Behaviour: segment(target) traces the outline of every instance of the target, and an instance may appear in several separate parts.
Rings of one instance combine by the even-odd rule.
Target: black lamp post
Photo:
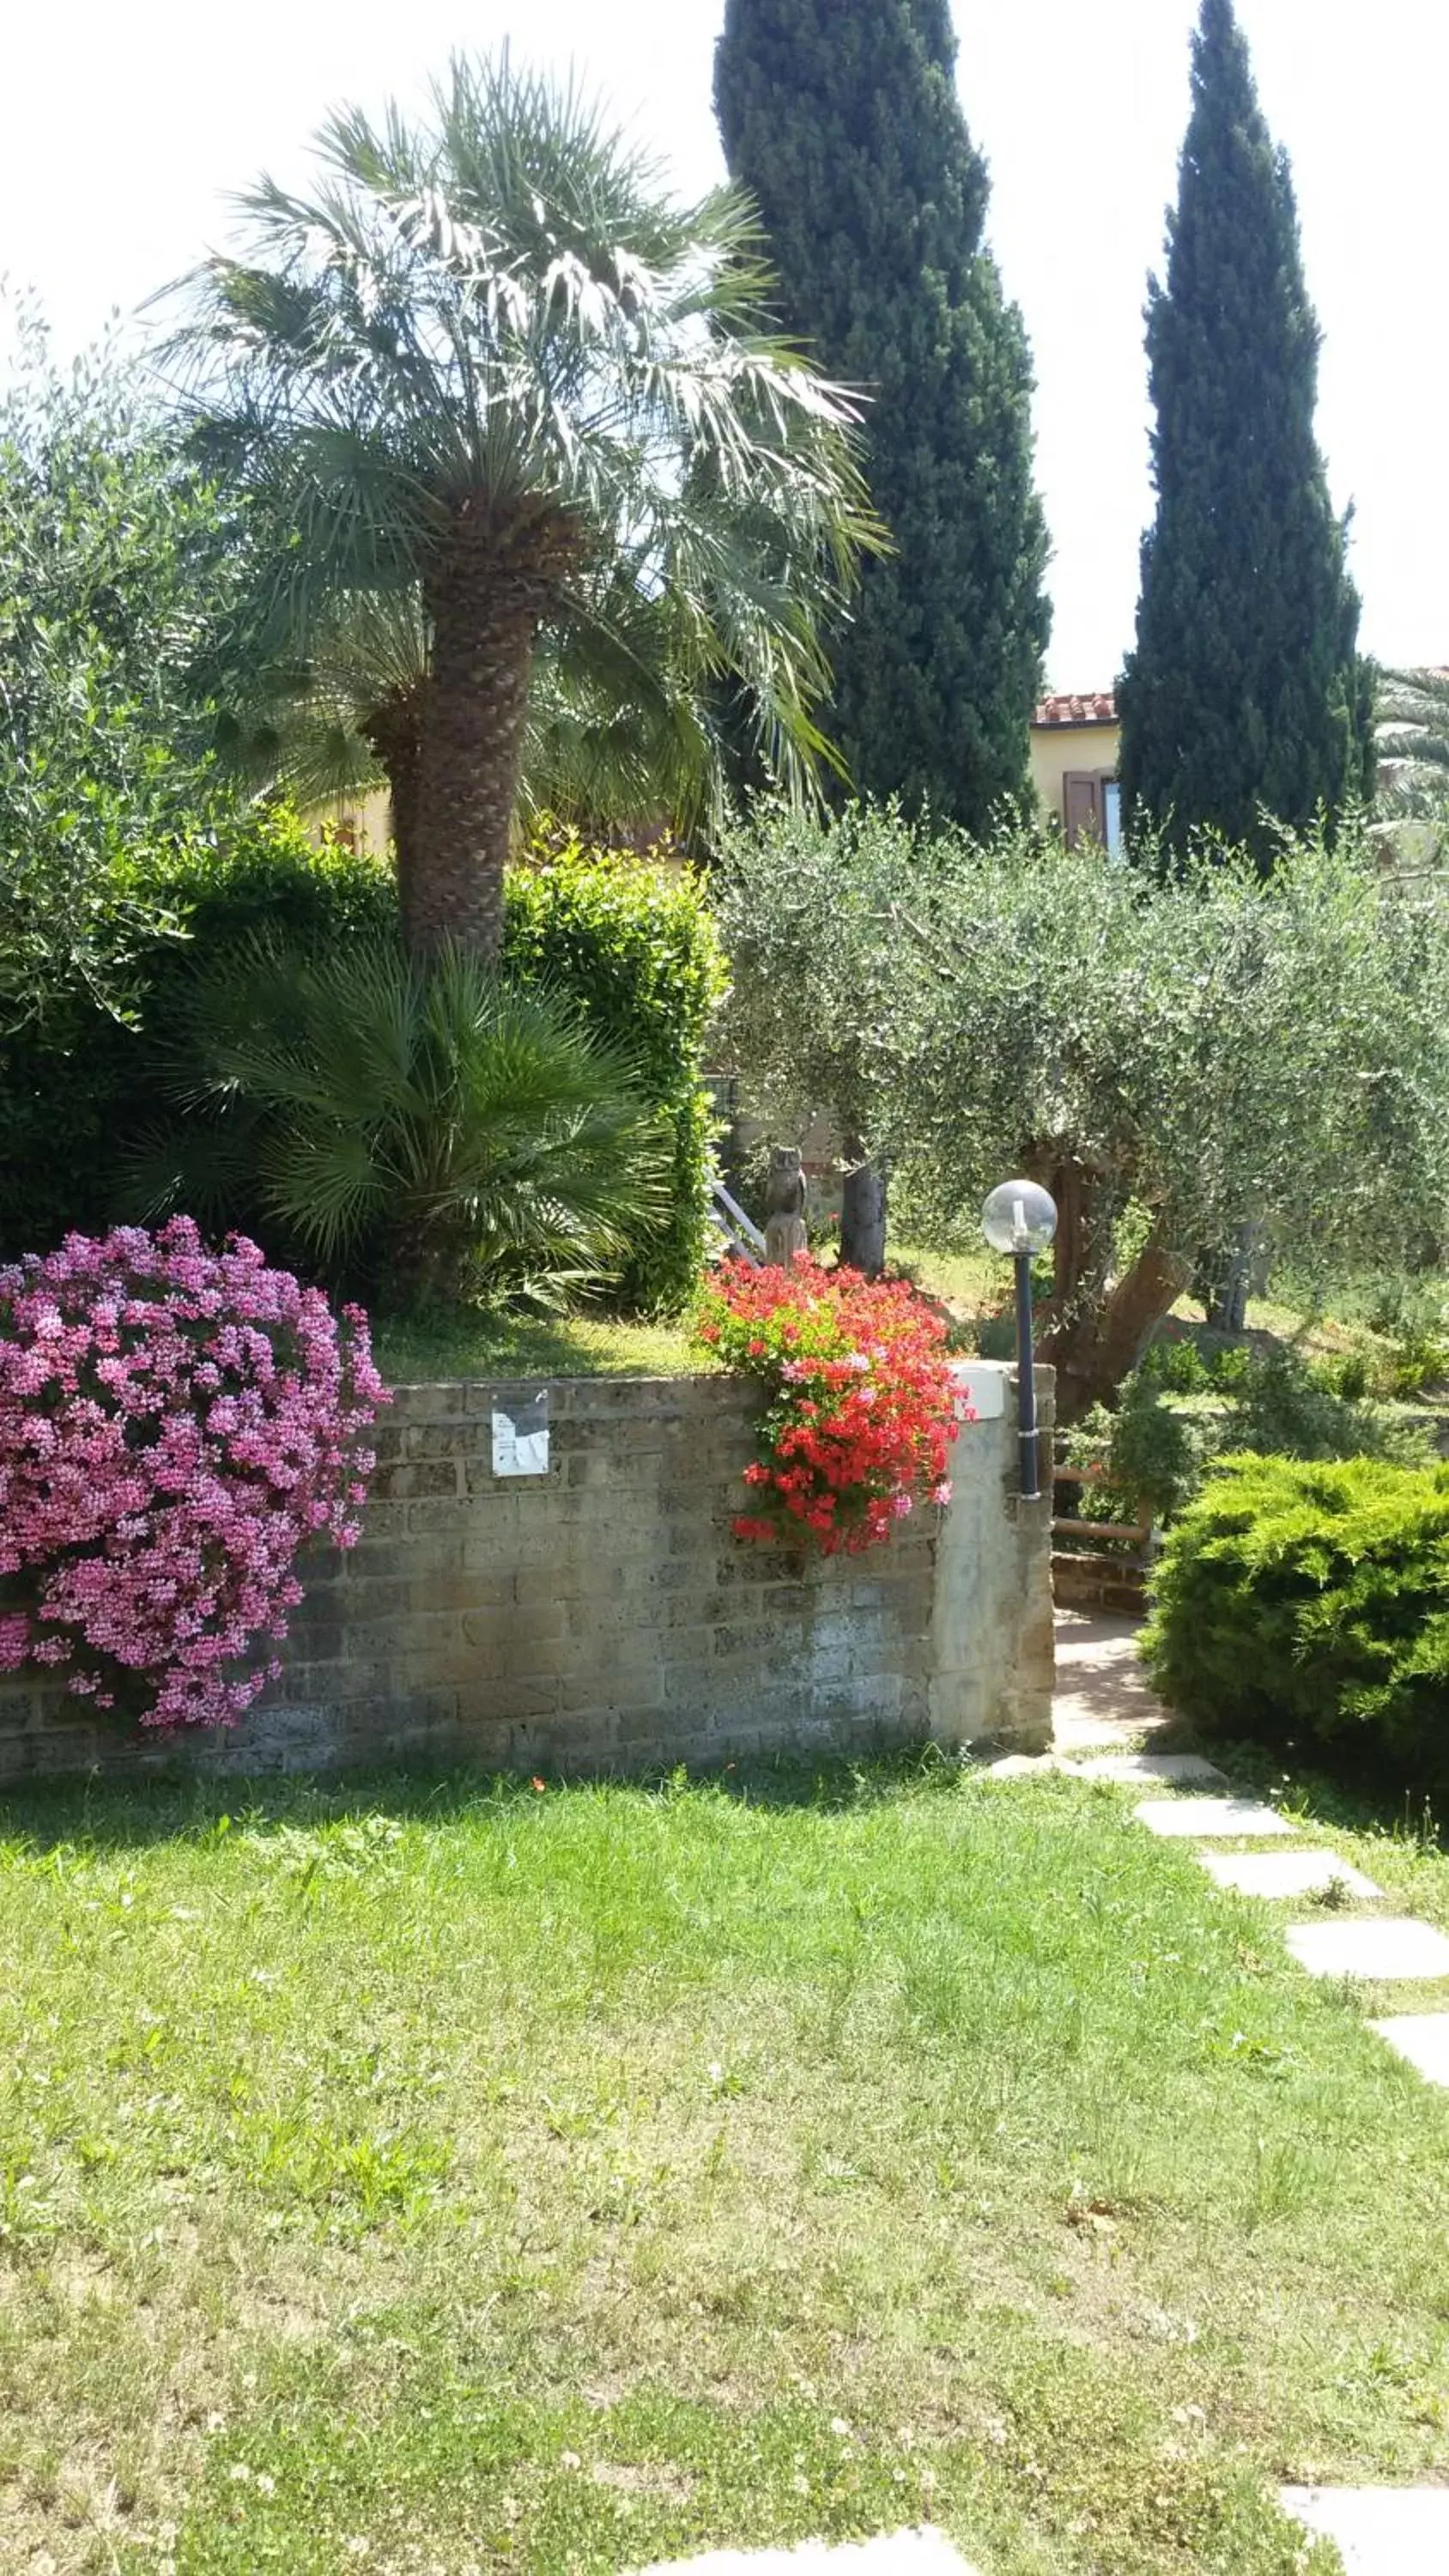
[[[1023,1179],[1007,1180],[991,1192],[983,1207],[981,1221],[986,1241],[993,1250],[1014,1259],[1015,1274],[1020,1474],[1020,1496],[1025,1502],[1041,1499],[1038,1425],[1035,1396],[1031,1273],[1032,1261],[1053,1242],[1057,1224],[1057,1206],[1044,1187]]]

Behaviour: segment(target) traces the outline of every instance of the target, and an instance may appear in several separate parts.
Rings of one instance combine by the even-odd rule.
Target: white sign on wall
[[[546,1389],[531,1397],[520,1399],[507,1407],[495,1406],[492,1412],[492,1472],[499,1477],[548,1475],[549,1467],[549,1415],[548,1394]]]
[[[958,1367],[954,1372],[958,1407],[965,1413],[983,1421],[1001,1418],[1005,1409],[1006,1371],[1004,1367],[988,1365],[980,1367]]]

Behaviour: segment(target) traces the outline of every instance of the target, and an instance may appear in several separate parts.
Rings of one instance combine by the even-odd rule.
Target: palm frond
[[[582,94],[517,68],[507,56],[456,59],[416,129],[393,107],[376,123],[352,109],[333,115],[318,138],[319,178],[306,194],[263,180],[238,202],[244,241],[183,282],[183,319],[167,352],[205,454],[274,532],[256,623],[272,660],[313,663],[329,613],[341,634],[365,597],[420,597],[464,507],[515,558],[536,548],[541,626],[561,637],[578,611],[580,560],[607,583],[624,562],[643,596],[674,594],[675,707],[723,675],[756,701],[761,746],[795,784],[826,754],[815,716],[830,683],[819,633],[848,598],[860,552],[885,542],[860,473],[857,401],[822,378],[768,317],[772,289],[754,209],[736,190],[717,189],[695,206],[674,203],[654,167]],[[664,764],[709,755],[706,724],[657,728]],[[607,721],[593,734],[603,768],[616,734]],[[565,523],[577,542],[549,551],[548,531]]]

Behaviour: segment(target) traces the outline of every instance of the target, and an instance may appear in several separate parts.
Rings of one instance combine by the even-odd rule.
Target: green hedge
[[[1164,1698],[1207,1733],[1335,1747],[1354,1761],[1434,1784],[1449,1778],[1449,1468],[1411,1468],[1368,1458],[1312,1464],[1278,1457],[1242,1456],[1222,1462],[1170,1532],[1153,1579],[1151,1616],[1141,1643],[1146,1664]]]
[[[189,854],[149,880],[180,925],[181,936],[155,936],[134,958],[129,978],[136,995],[133,1016],[123,1022],[78,993],[43,1022],[0,1037],[0,1259],[54,1246],[71,1227],[90,1231],[128,1213],[121,1157],[129,1137],[175,1114],[162,1084],[167,1048],[176,1026],[178,989],[200,957],[213,958],[257,928],[270,923],[295,936],[332,939],[396,920],[396,899],[390,870],[333,842],[317,847],[298,818],[286,809],[257,808],[218,846]],[[235,1222],[252,1226],[254,1211],[238,1209]]]
[[[0,1038],[0,1259],[52,1246],[73,1226],[89,1231],[128,1213],[124,1151],[130,1139],[175,1117],[164,1074],[180,1020],[180,988],[199,962],[211,963],[260,926],[327,943],[396,924],[396,895],[391,868],[332,843],[317,848],[295,815],[259,810],[229,841],[174,871],[164,889],[185,936],[156,939],[135,962],[136,1014],[126,1025],[79,997],[43,1027]],[[509,871],[504,959],[511,972],[571,995],[589,1021],[631,1053],[645,1094],[670,1118],[675,1140],[675,1185],[670,1222],[641,1238],[619,1292],[620,1303],[637,1311],[666,1312],[683,1305],[696,1280],[704,1242],[709,1104],[699,1082],[705,1024],[723,979],[719,948],[700,882],[694,874],[573,846]],[[244,1192],[229,1219],[266,1239],[266,1224]]]
[[[700,1080],[706,1025],[724,984],[722,956],[701,880],[694,872],[573,845],[510,871],[506,893],[504,963],[515,976],[569,992],[598,1032],[629,1052],[645,1095],[670,1121],[674,1139],[672,1214],[667,1226],[642,1239],[621,1283],[620,1301],[633,1311],[678,1312],[697,1284],[704,1251],[711,1107]]]

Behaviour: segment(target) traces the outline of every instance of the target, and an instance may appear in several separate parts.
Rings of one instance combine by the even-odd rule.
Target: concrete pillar
[[[1050,1749],[1054,1667],[1050,1477],[1041,1501],[1024,1505],[1019,1498],[1014,1368],[980,1361],[958,1366],[960,1389],[979,1417],[964,1423],[952,1455],[953,1500],[943,1513],[936,1550],[930,1695],[931,1735],[940,1742],[963,1746],[990,1741],[1012,1750],[1035,1754]],[[1055,1379],[1052,1369],[1036,1371],[1038,1407],[1049,1459]]]

